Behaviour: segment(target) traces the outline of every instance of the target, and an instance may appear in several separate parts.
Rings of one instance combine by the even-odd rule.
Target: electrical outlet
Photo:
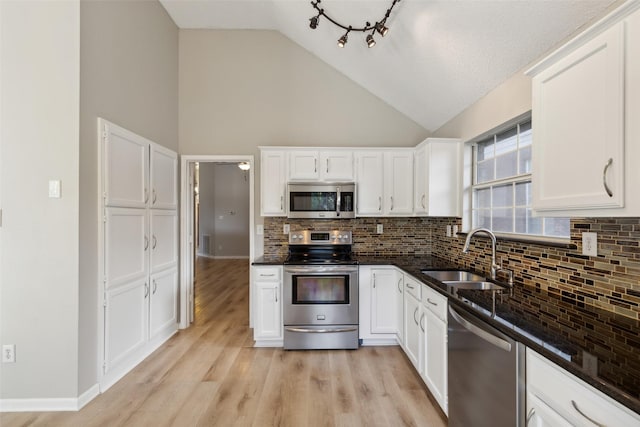
[[[597,249],[597,233],[591,232],[582,232],[582,254],[589,256],[598,256]]]
[[[49,198],[60,198],[61,196],[61,181],[59,180],[49,180]]]
[[[453,227],[453,236],[456,236],[458,233],[459,229],[457,224],[454,224]]]
[[[283,224],[283,234],[289,234],[290,230],[290,224]]]
[[[446,225],[446,237],[452,237],[452,226],[450,225]]]
[[[15,345],[13,344],[5,344],[7,345],[2,345],[2,363],[15,363],[16,359],[15,358]]]
[[[376,229],[376,233],[379,234],[383,234],[383,224],[377,224]]]
[[[598,359],[596,356],[589,353],[583,350],[582,357],[583,355],[582,365],[583,369],[587,372],[595,376],[598,374]]]

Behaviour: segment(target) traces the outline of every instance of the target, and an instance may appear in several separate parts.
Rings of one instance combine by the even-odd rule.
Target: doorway
[[[194,299],[195,263],[197,255],[215,258],[237,258],[242,251],[246,254],[246,246],[236,241],[233,234],[239,232],[238,227],[248,228],[248,263],[252,262],[255,256],[254,239],[254,156],[246,155],[182,155],[181,159],[180,252],[181,269],[180,278],[180,329],[186,328],[193,322],[195,310]],[[248,212],[244,211],[247,205],[240,210],[222,199],[217,203],[211,203],[211,194],[216,192],[212,180],[217,176],[220,180],[226,180],[226,186],[218,186],[218,194],[229,194],[227,190],[234,189],[230,179],[248,180]],[[249,292],[249,315],[251,327],[252,294]],[[206,221],[200,221],[203,207],[208,212]],[[198,175],[201,179],[206,175],[206,182],[198,181]],[[203,206],[205,199],[203,191],[207,193],[206,202],[207,206]],[[240,163],[245,169],[240,170]],[[243,228],[245,234],[247,229]]]

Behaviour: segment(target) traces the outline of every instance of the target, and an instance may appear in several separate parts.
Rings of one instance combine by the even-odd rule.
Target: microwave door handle
[[[337,200],[336,204],[337,210],[337,216],[340,216],[341,204],[341,194],[340,187],[337,187],[336,191],[337,193]]]

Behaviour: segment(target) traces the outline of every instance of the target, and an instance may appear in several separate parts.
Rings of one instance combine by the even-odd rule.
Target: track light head
[[[380,35],[384,37],[388,33],[389,29],[390,28],[386,27],[383,23],[377,23],[376,26],[376,30]]]
[[[348,40],[348,32],[347,32],[338,40],[337,45],[342,48],[344,47]]]
[[[366,42],[368,47],[371,48],[375,46],[376,44],[375,40],[374,39],[372,34],[369,34],[366,38]]]
[[[319,15],[317,16],[313,16],[315,17],[310,18],[310,23],[309,25],[311,29],[316,29],[318,25],[319,19]]]

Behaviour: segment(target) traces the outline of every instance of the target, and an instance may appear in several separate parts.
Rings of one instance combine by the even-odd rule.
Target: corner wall
[[[78,156],[80,37],[80,2],[76,0],[61,2],[0,2],[1,16],[1,122],[2,162],[0,166],[2,205],[2,244],[0,264],[0,343],[16,345],[16,363],[0,365],[0,399],[12,401],[43,398],[75,398],[78,394],[78,274],[79,160]],[[48,180],[61,180],[61,198],[48,198]]]
[[[79,393],[83,392],[96,383],[98,376],[98,310],[100,283],[98,264],[99,203],[97,118],[102,117],[174,151],[178,151],[178,29],[158,1],[96,1],[82,0],[80,7],[80,33],[81,37],[80,66],[80,265]]]

